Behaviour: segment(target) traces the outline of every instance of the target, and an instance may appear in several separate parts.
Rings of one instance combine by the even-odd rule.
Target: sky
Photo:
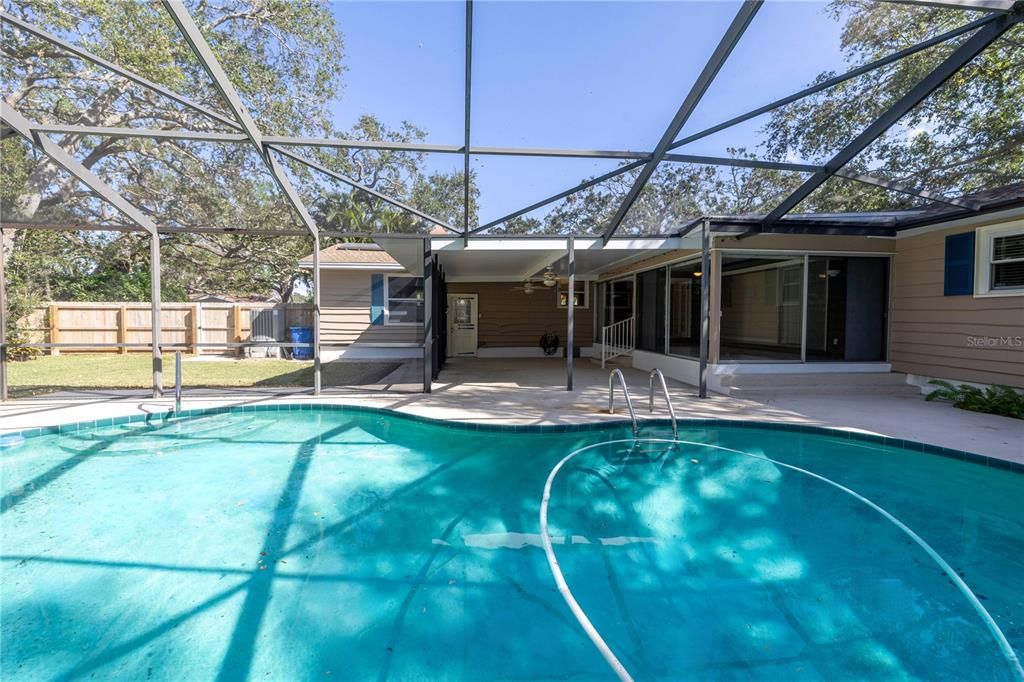
[[[653,149],[738,9],[738,2],[478,2],[474,3],[471,139],[472,145],[645,150]],[[344,37],[344,90],[332,110],[336,125],[345,130],[363,114],[371,113],[393,127],[405,120],[426,131],[428,143],[463,144],[465,3],[461,2],[357,2],[335,2],[330,6]],[[823,70],[844,70],[840,47],[840,25],[825,13],[825,3],[773,1],[764,4],[683,131],[694,132],[802,88]],[[480,191],[480,221],[486,222],[618,166],[611,160],[474,157],[472,161]],[[764,117],[677,150],[681,152],[725,156],[727,146],[755,147]],[[461,170],[462,156],[434,154],[427,159],[430,170]]]

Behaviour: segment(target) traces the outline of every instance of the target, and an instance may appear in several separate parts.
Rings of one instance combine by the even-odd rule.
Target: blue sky
[[[737,2],[479,2],[474,5],[472,144],[476,145],[649,150],[656,143],[737,10]],[[462,144],[463,129],[464,3],[439,2],[336,2],[331,6],[345,39],[345,90],[333,109],[337,125],[348,128],[361,114],[372,113],[393,127],[405,119],[427,131],[430,143]],[[842,70],[839,24],[825,14],[825,3],[768,1],[757,16],[684,131],[696,131],[801,88],[823,70]],[[615,167],[614,160],[473,158],[481,194],[481,221],[497,217]],[[759,120],[748,125],[715,135],[679,151],[724,156],[726,146],[756,145]],[[462,168],[459,155],[431,155],[429,167],[445,170]]]

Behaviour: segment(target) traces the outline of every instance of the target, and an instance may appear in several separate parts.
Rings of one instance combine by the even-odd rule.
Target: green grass
[[[147,388],[152,386],[152,365],[150,355],[65,355],[47,356],[9,364],[9,389],[12,397],[30,396],[66,389],[114,389]],[[313,387],[313,361],[267,359],[235,360],[195,360],[193,356],[183,356],[183,385],[190,387]],[[376,382],[398,367],[398,362],[348,362],[336,361],[322,365],[322,383],[324,387],[358,385]],[[174,385],[174,358],[172,354],[164,357],[164,386]]]

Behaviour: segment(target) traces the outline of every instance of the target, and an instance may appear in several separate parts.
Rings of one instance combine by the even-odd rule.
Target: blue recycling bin
[[[289,328],[290,343],[300,344],[302,343],[311,344],[313,340],[313,331],[312,327],[302,326],[293,326]],[[298,346],[292,348],[292,358],[302,360],[312,359],[314,354],[312,346]]]

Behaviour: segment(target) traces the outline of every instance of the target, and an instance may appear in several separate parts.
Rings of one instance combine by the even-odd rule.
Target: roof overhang
[[[438,236],[430,238],[431,254],[436,255],[448,281],[521,281],[538,277],[549,267],[562,277],[568,274],[568,236],[506,237],[492,237],[477,235],[467,241],[459,237]],[[648,258],[660,251],[701,248],[699,235],[684,237],[631,237],[615,238],[604,244],[599,236],[574,237],[576,275],[582,279],[596,279],[606,271]],[[423,275],[423,240],[380,238],[376,241],[411,274]]]

